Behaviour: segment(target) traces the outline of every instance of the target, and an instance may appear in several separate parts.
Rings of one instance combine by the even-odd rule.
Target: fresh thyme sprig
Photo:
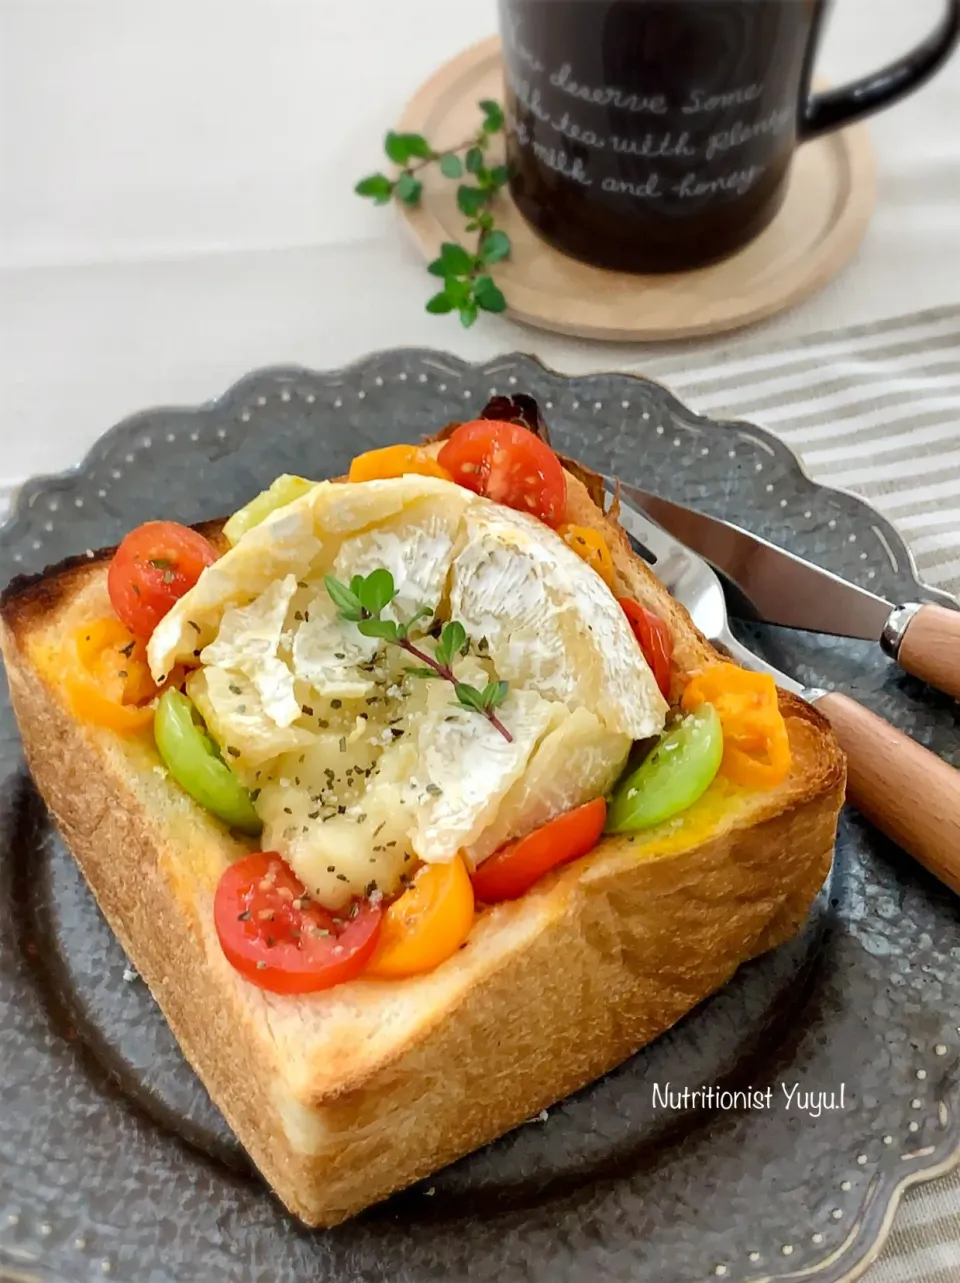
[[[359,632],[365,636],[381,639],[402,649],[419,661],[419,666],[407,668],[412,675],[428,678],[439,677],[451,683],[458,702],[464,707],[483,714],[509,743],[513,737],[494,712],[505,702],[509,687],[507,681],[493,680],[481,688],[459,681],[451,668],[455,658],[468,652],[469,642],[465,628],[459,621],[450,621],[443,626],[432,655],[410,641],[410,633],[421,620],[434,617],[433,609],[423,607],[408,621],[401,623],[382,618],[382,612],[398,595],[392,575],[387,569],[376,569],[366,576],[355,575],[347,586],[330,574],[324,577],[325,586],[341,618],[356,624]]]
[[[429,272],[443,279],[444,288],[428,300],[426,310],[437,315],[457,311],[465,328],[475,323],[480,311],[503,312],[507,306],[505,297],[490,275],[489,268],[511,255],[511,242],[506,232],[496,227],[492,205],[495,196],[509,179],[506,165],[487,166],[486,152],[492,137],[503,130],[504,118],[501,105],[490,99],[478,103],[484,118],[476,133],[455,147],[438,152],[422,134],[388,132],[384,144],[387,157],[401,168],[395,180],[380,171],[363,179],[355,186],[356,193],[383,206],[393,199],[414,207],[420,203],[423,185],[417,175],[425,166],[436,162],[443,176],[456,181],[470,175],[475,183],[460,183],[457,190],[457,207],[466,218],[465,232],[476,234],[475,242],[469,246],[455,242],[442,243],[439,257],[428,265]]]

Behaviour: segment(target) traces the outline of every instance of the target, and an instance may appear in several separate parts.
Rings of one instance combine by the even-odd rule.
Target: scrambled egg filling
[[[461,851],[476,864],[505,842],[606,791],[618,777],[633,741],[661,732],[667,710],[628,623],[607,585],[553,531],[536,521],[440,479],[410,476],[355,485],[322,482],[248,532],[200,580],[157,627],[148,650],[155,678],[198,653],[201,663],[186,686],[230,766],[252,791],[264,826],[262,848],[279,851],[312,893],[332,908],[360,894],[395,893],[418,861],[444,861]],[[381,568],[391,571],[397,592],[382,617],[405,623],[423,606],[463,623],[470,645],[452,664],[457,680],[481,687],[495,678],[510,682],[506,700],[497,710],[509,740],[484,715],[458,704],[449,681],[412,674],[418,661],[399,646],[364,636],[340,616],[323,583],[328,573],[344,583]],[[431,618],[412,634],[418,648],[432,654]]]

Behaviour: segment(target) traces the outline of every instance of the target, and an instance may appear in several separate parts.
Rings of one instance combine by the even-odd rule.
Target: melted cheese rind
[[[490,657],[500,678],[568,705],[592,710],[607,728],[637,740],[660,732],[667,708],[623,611],[602,579],[556,534],[531,517],[482,499],[464,514],[465,546],[452,567],[449,609],[473,637],[487,637]]]
[[[411,840],[414,852],[425,862],[449,861],[461,848],[474,844],[494,821],[505,796],[524,773],[539,741],[568,714],[562,706],[545,700],[532,691],[511,691],[497,714],[513,738],[509,742],[486,717],[453,703],[439,682],[431,692],[440,694],[417,727],[417,766],[410,785],[415,817]]]
[[[301,498],[271,514],[263,522],[246,533],[235,546],[203,571],[196,585],[175,603],[153,632],[147,649],[148,661],[155,681],[170,672],[176,662],[191,662],[195,652],[214,640],[225,610],[252,602],[275,583],[290,574],[299,579],[307,572],[321,550],[321,543],[315,532],[314,509],[318,493],[331,484],[320,483]]]
[[[294,692],[294,676],[289,665],[279,654],[290,604],[298,589],[297,577],[289,575],[269,586],[267,590],[247,606],[231,608],[223,614],[216,639],[202,651],[201,660],[205,666],[245,675],[257,691],[263,711],[278,727],[289,727],[302,713]]]
[[[230,606],[245,605],[264,593],[276,580],[292,575],[299,580],[316,578],[332,570],[337,552],[344,540],[396,516],[422,499],[434,499],[450,514],[449,519],[456,527],[465,508],[477,497],[445,480],[416,475],[355,485],[321,481],[295,501],[274,511],[203,572],[195,586],[178,601],[155,629],[148,646],[148,660],[155,680],[169,672],[175,663],[191,661],[195,651],[215,638],[223,614]]]
[[[241,537],[162,621],[150,643],[149,660],[155,674],[200,653],[203,667],[189,677],[187,689],[232,768],[257,795],[264,849],[278,849],[319,901],[337,909],[373,887],[391,895],[418,861],[446,861],[462,850],[475,862],[554,816],[605,791],[621,769],[631,742],[661,730],[666,707],[621,609],[604,583],[555,533],[538,522],[439,479],[412,476],[357,485],[321,483]],[[471,651],[454,662],[457,679],[481,688],[496,676],[511,684],[498,716],[511,733],[509,742],[484,715],[459,705],[449,682],[408,674],[416,660],[401,649],[362,635],[354,624],[340,619],[322,580],[330,572],[343,582],[381,567],[390,570],[399,594],[386,613],[403,623],[424,605],[465,624]],[[415,642],[429,654],[435,644],[424,620]]]
[[[396,478],[370,481],[358,484],[324,483],[328,490],[321,496],[316,508],[317,528],[340,540],[357,534],[368,527],[379,526],[424,499],[436,499],[456,522],[462,513],[477,498],[468,491],[445,480],[413,474]]]
[[[186,689],[204,720],[211,735],[224,752],[225,760],[249,787],[253,785],[256,768],[282,754],[307,747],[313,741],[309,732],[294,726],[281,727],[265,712],[256,688],[246,675],[212,667],[199,669],[188,678]]]
[[[355,624],[342,620],[325,590],[321,590],[312,600],[304,613],[306,619],[295,629],[292,645],[292,666],[297,676],[306,682],[326,701],[333,698],[352,699],[367,696],[374,688],[373,677],[360,669],[359,665],[370,663],[380,648],[380,641],[361,635]]]
[[[462,514],[467,504],[450,504],[444,495],[442,500],[427,499],[411,505],[396,516],[344,542],[341,546],[334,563],[333,573],[341,582],[348,583],[355,574],[366,575],[381,567],[392,574],[397,596],[382,614],[396,622],[409,619],[422,607],[436,608],[445,595],[446,583],[461,525]]]

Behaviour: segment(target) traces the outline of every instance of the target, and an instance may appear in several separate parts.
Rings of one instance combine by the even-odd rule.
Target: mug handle
[[[802,112],[799,133],[802,142],[844,126],[894,102],[919,86],[939,68],[952,52],[960,37],[960,0],[948,0],[947,12],[938,28],[924,41],[903,58],[860,80],[840,88],[811,96]]]

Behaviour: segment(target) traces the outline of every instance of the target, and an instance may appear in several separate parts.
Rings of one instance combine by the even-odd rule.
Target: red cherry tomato
[[[115,553],[108,574],[108,591],[116,614],[135,635],[147,638],[179,598],[195,585],[203,570],[217,559],[218,554],[208,540],[192,529],[174,522],[158,521],[144,524],[127,535]]]
[[[548,445],[527,429],[515,423],[485,420],[461,423],[439,451],[438,461],[460,485],[512,508],[533,514],[551,526],[557,526],[563,521],[566,497],[566,482],[560,461]]]
[[[506,844],[478,866],[472,878],[476,900],[491,903],[519,898],[549,870],[587,854],[599,841],[606,819],[606,800],[601,797],[561,815],[522,838]]]
[[[619,598],[618,600],[626,615],[664,699],[670,700],[671,680],[671,663],[673,651],[672,636],[663,621],[656,615],[631,599]]]
[[[360,975],[377,947],[382,915],[380,908],[363,899],[338,915],[310,901],[302,884],[277,852],[260,852],[239,860],[226,869],[219,882],[214,903],[215,927],[225,956],[246,979],[264,989],[284,995],[320,991]]]

